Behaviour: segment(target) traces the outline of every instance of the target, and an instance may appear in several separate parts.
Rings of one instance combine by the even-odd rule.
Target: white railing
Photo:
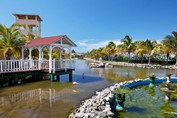
[[[30,70],[38,70],[38,60],[0,60],[0,72],[8,72],[15,71]]]
[[[58,69],[66,69],[64,70],[69,69],[74,69],[75,67],[74,60],[71,60],[71,61],[68,59],[63,59],[65,60],[60,61],[62,60],[52,60],[52,67],[51,72],[52,70],[54,74],[55,72],[55,70]]]
[[[61,68],[66,68],[64,69],[70,68],[74,69],[74,60],[71,60],[71,63],[69,59],[66,59],[64,60],[63,61]]]
[[[65,69],[69,68],[74,69],[74,60],[72,60],[71,63],[69,59],[68,59],[64,59],[66,60],[52,60],[52,65],[51,65],[52,67],[49,66],[49,60],[39,60],[41,61],[37,60],[0,60],[0,72],[7,72],[29,70],[35,70],[48,69],[53,71],[53,72],[57,69]]]

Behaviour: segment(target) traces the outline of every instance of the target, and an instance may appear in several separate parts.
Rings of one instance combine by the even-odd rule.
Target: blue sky
[[[177,0],[0,0],[1,4],[0,9],[0,24],[5,24],[10,27],[15,21],[15,17],[11,13],[32,14],[37,14],[43,19],[42,26],[42,37],[60,35],[65,34],[78,45],[73,49],[77,52],[84,52],[89,51],[94,48],[104,47],[109,41],[113,41],[117,44],[119,44],[121,39],[126,35],[128,35],[132,37],[134,41],[137,40],[144,40],[148,39],[153,40],[162,40],[167,35],[171,34],[172,31],[177,31],[177,6]]]

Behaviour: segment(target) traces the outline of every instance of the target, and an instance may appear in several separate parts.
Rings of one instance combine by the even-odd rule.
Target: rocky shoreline
[[[125,87],[129,85],[132,87],[142,85],[145,83],[145,84],[149,84],[149,78],[145,78],[147,79],[139,79],[127,81],[121,82],[109,87],[104,89],[100,92],[96,92],[96,95],[92,96],[93,97],[84,101],[83,102],[80,106],[80,107],[75,109],[69,116],[69,118],[106,118],[112,118],[112,117],[114,114],[111,110],[110,102],[109,101],[112,96],[112,93],[117,89],[120,87]],[[160,78],[156,78],[156,82],[159,83],[165,82],[166,80],[165,76]],[[177,82],[176,76],[175,78],[172,78],[176,81],[174,82]],[[135,85],[130,85],[133,84]],[[137,84],[134,84],[135,83]]]
[[[106,63],[116,66],[130,66],[134,67],[149,68],[160,68],[173,69],[177,69],[177,66],[175,65],[166,65],[152,64],[146,64],[134,63],[122,62],[108,61],[100,61],[104,63]],[[94,62],[101,62],[98,60],[88,58],[83,58],[86,60]]]
[[[103,118],[107,117],[108,118],[113,118],[111,117],[115,114],[111,111],[110,98],[112,97],[112,93],[117,89],[120,87],[130,86],[135,86],[142,85],[142,83],[144,83],[148,84],[149,82],[149,78],[145,78],[147,79],[139,79],[127,81],[121,82],[107,88],[106,88],[99,92],[95,92],[97,93],[89,99],[86,100],[82,102],[82,104],[72,112],[69,116],[69,118]],[[120,63],[118,62],[107,62],[114,65],[127,66],[126,64],[120,65]],[[165,81],[166,78],[162,77],[157,79],[157,82],[160,82]],[[87,60],[96,62],[100,62],[99,61],[91,59],[85,59]],[[167,66],[167,68],[172,69],[176,69],[176,65],[175,68],[172,68],[169,66]],[[136,65],[130,64],[128,65],[130,66],[134,66]],[[137,63],[136,66],[138,65]],[[175,79],[177,80],[176,77]],[[137,84],[134,84],[135,83]]]
[[[80,107],[75,109],[69,116],[69,118],[103,118],[107,117],[108,118],[113,118],[111,117],[115,114],[111,111],[111,107],[109,101],[112,96],[112,92],[113,92],[118,88],[134,82],[137,82],[146,80],[148,79],[138,79],[134,80],[128,81],[117,83],[113,86],[107,87],[109,88],[104,89],[100,92],[96,92],[96,95],[95,95],[91,98],[84,101],[80,106]]]

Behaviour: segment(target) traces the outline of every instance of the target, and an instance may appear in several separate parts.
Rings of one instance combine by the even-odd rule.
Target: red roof
[[[64,35],[59,35],[61,36],[56,36],[48,37],[40,38],[32,39],[29,43],[24,46],[26,47],[33,46],[46,45],[50,44],[59,40],[63,38],[62,37],[66,36]]]

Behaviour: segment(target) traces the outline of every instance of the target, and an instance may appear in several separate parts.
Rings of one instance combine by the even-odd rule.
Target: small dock
[[[60,75],[65,74],[69,74],[69,81],[72,81],[72,72],[74,69],[74,62],[72,59],[72,47],[76,47],[76,44],[72,41],[65,35],[59,35],[57,36],[45,37],[41,38],[37,38],[32,40],[23,46],[22,45],[21,55],[21,59],[17,60],[0,60],[0,86],[4,86],[4,84],[9,85],[20,84],[31,79],[36,80],[34,81],[38,80],[43,79],[45,75],[49,75],[51,80],[54,81],[59,81],[60,79]],[[37,51],[39,55],[35,57],[33,55],[35,54],[32,54],[34,49]],[[57,61],[53,56],[53,52],[57,50]],[[44,49],[49,51],[47,53],[48,57],[44,57],[44,52],[45,54]],[[26,55],[27,53],[28,51],[28,55]],[[65,57],[67,54],[67,58]]]
[[[45,78],[45,75],[49,76],[50,80],[55,81],[60,81],[60,75],[67,74],[69,74],[69,82],[72,82],[72,71],[74,71],[75,70],[73,64],[74,66],[74,61],[72,61],[65,59],[67,60],[59,61],[52,60],[52,67],[49,68],[49,61],[45,61],[31,60],[0,60],[0,86],[6,86],[18,84],[22,84],[23,82],[30,81],[36,81],[41,80]]]

